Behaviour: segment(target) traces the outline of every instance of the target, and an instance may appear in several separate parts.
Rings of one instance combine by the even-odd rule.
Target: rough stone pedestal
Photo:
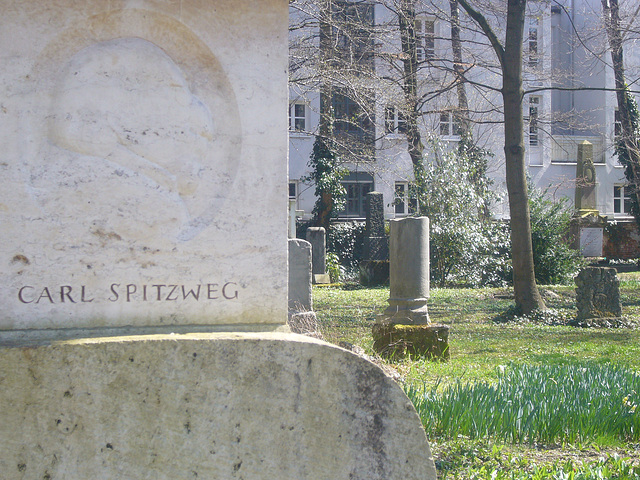
[[[574,324],[578,326],[614,326],[623,323],[619,287],[619,280],[615,269],[608,267],[588,267],[581,270],[575,279],[576,287],[576,302],[578,311]]]
[[[214,334],[164,335],[86,339],[16,347],[0,347],[0,477],[10,479],[84,480],[90,478],[111,478],[172,480],[190,478],[272,480],[277,479],[436,480],[434,464],[419,417],[401,388],[375,365],[347,351],[307,337],[291,334],[218,333]]]
[[[380,315],[372,329],[375,350],[384,355],[402,355],[406,353],[444,359],[449,358],[448,337],[448,326],[430,324],[427,307],[427,300],[429,296],[429,277],[430,273],[429,254],[429,219],[425,217],[411,217],[390,221],[390,295],[388,308]]]

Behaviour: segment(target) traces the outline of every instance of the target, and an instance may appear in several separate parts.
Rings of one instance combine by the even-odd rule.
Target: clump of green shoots
[[[582,444],[591,443],[604,445],[620,442],[637,442],[640,438],[640,374],[621,366],[608,364],[564,365],[532,365],[522,364],[499,368],[497,382],[456,383],[443,388],[436,386],[428,388],[407,387],[407,393],[415,405],[429,437],[454,438],[460,435],[472,438],[490,438],[511,443]]]

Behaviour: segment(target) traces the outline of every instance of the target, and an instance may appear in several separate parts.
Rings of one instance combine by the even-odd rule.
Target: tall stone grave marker
[[[389,281],[389,255],[388,240],[385,230],[384,205],[383,194],[379,192],[369,192],[366,196],[366,226],[364,244],[363,260],[359,266],[361,283],[365,285],[380,285]]]
[[[420,420],[400,388],[374,365],[334,346],[287,332],[287,223],[286,206],[287,0],[29,0],[0,0],[3,15],[0,21],[0,145],[4,154],[0,165],[0,305],[0,477],[78,480],[89,478],[167,479],[200,478],[300,479],[341,478],[386,480],[435,478],[435,469]]]
[[[326,230],[322,227],[311,227],[307,229],[306,236],[306,240],[311,244],[312,250],[312,263],[313,283],[320,284],[326,284],[330,283],[330,279],[326,269]]]
[[[576,246],[584,257],[597,257],[602,256],[604,224],[604,220],[597,209],[597,186],[595,166],[593,160],[593,145],[587,141],[583,141],[578,147],[578,155],[576,171],[575,205],[576,211],[573,221],[573,232],[576,239]]]

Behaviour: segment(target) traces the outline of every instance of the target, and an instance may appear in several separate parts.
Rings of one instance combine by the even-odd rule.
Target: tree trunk
[[[540,295],[535,281],[535,277],[528,196],[525,167],[524,126],[522,104],[524,95],[522,85],[522,42],[525,22],[526,0],[508,0],[508,7],[504,54],[502,65],[503,79],[502,93],[504,105],[505,150],[506,178],[511,220],[511,232],[514,291],[516,304],[525,314],[537,309],[544,309],[545,305]]]
[[[468,103],[464,79],[464,69],[462,55],[462,47],[460,33],[460,26],[458,0],[449,0],[450,6],[450,11],[451,39],[453,58],[453,67],[456,78],[456,86],[458,101],[458,111],[456,114],[461,131],[461,137],[471,139],[471,134]]]
[[[514,290],[516,306],[526,315],[537,309],[545,309],[545,305],[539,293],[535,279],[529,206],[525,167],[524,126],[522,106],[524,94],[522,84],[522,49],[527,0],[507,0],[507,22],[504,48],[500,42],[484,16],[472,7],[467,0],[459,0],[460,4],[481,28],[490,42],[498,57],[502,69],[503,83],[502,91],[504,115],[506,179],[511,221],[511,235]]]
[[[408,144],[408,152],[412,161],[415,178],[417,182],[422,175],[424,146],[422,143],[418,123],[417,70],[417,47],[415,29],[416,15],[415,0],[401,0],[398,15],[404,73],[403,84],[403,90],[406,107],[406,136]]]

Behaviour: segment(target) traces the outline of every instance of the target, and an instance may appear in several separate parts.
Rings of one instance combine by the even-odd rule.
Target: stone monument
[[[311,244],[305,240],[297,239],[288,239],[289,257],[288,307],[289,311],[288,325],[294,333],[298,333],[321,337],[315,312],[313,312],[312,289],[312,261]]]
[[[449,357],[448,340],[448,327],[443,325],[431,325],[429,320],[427,302],[429,295],[430,272],[429,221],[428,217],[409,217],[390,221],[390,292],[389,305],[373,326],[374,347],[380,354],[395,355],[402,355],[406,353],[444,359]]]
[[[311,244],[312,250],[312,261],[313,283],[318,284],[326,284],[330,283],[330,279],[326,269],[326,233],[324,227],[308,227],[306,234],[306,240]]]
[[[576,171],[575,206],[576,211],[572,223],[572,233],[575,239],[574,247],[579,250],[584,257],[602,257],[604,225],[606,220],[600,216],[597,206],[597,186],[595,166],[593,160],[593,145],[587,141],[583,141],[578,147],[578,155]]]
[[[580,326],[615,326],[623,322],[620,298],[619,283],[616,270],[610,267],[586,267],[579,272],[575,279],[576,287],[576,303],[578,312],[574,324]]]
[[[388,240],[385,230],[384,205],[383,194],[379,192],[369,192],[366,196],[366,223],[363,255],[364,259],[359,266],[361,283],[364,285],[381,285],[387,283],[389,279],[389,255]]]
[[[287,120],[287,52],[288,2],[284,0],[88,0],[84,1],[1,0],[0,143],[2,149],[0,201],[0,303],[0,476],[4,478],[41,478],[75,480],[90,478],[254,478],[436,479],[424,430],[401,388],[372,364],[335,346],[289,332],[287,325]]]

